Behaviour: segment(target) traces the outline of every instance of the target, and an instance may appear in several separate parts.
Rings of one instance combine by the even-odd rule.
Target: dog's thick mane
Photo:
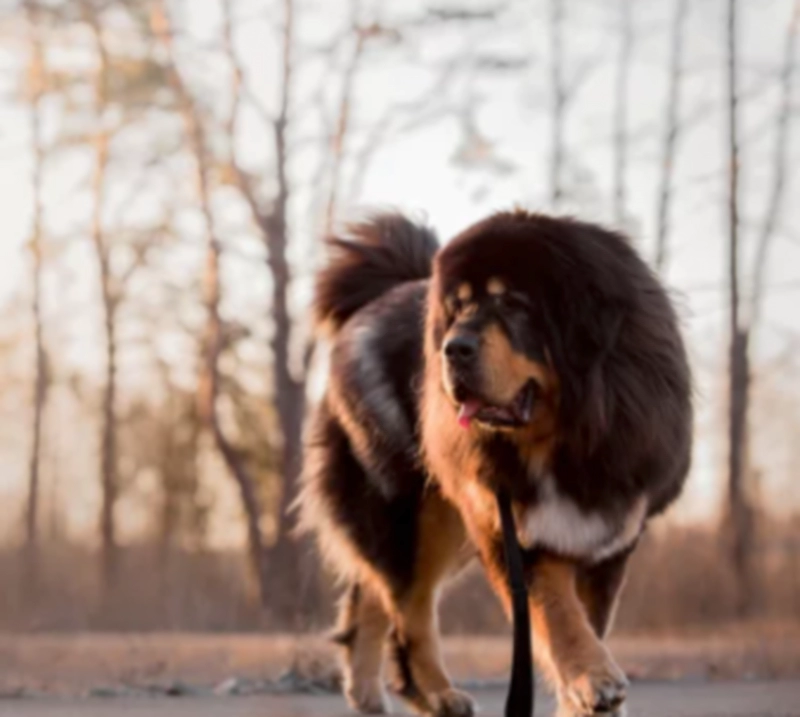
[[[423,402],[423,446],[434,473],[471,470],[491,474],[494,463],[505,463],[497,477],[513,468],[513,454],[502,437],[482,440],[458,428],[453,409],[442,393],[439,354],[445,323],[442,294],[457,281],[483,282],[494,273],[508,279],[516,288],[527,292],[541,313],[540,321],[559,382],[558,433],[551,466],[560,486],[577,505],[590,509],[619,507],[646,492],[651,514],[662,510],[678,493],[690,461],[688,436],[691,431],[690,374],[674,311],[659,282],[622,235],[579,221],[517,212],[496,214],[456,237],[436,256],[429,294],[426,333],[426,380]],[[457,465],[448,469],[443,464],[449,461]]]
[[[332,261],[318,276],[315,300],[316,326],[330,338],[329,383],[306,432],[300,526],[315,533],[322,555],[348,587],[336,634],[345,648],[343,688],[351,704],[366,714],[386,711],[382,660],[386,645],[402,679],[398,690],[418,713],[473,715],[472,700],[452,686],[440,656],[435,610],[441,586],[478,554],[491,586],[508,609],[512,593],[533,612],[533,627],[549,658],[542,665],[559,693],[559,713],[573,713],[576,701],[598,713],[616,714],[625,697],[626,678],[600,643],[609,630],[627,561],[650,514],[660,511],[679,493],[689,464],[691,421],[689,372],[674,313],[659,282],[621,235],[576,221],[518,212],[496,215],[474,226],[439,250],[431,232],[397,215],[376,216],[332,241]],[[508,588],[506,558],[497,513],[503,512],[506,537],[518,533],[529,596]],[[502,422],[469,411],[470,398],[521,419]],[[476,386],[451,383],[461,360],[468,360]],[[477,354],[442,350],[458,338],[478,341]],[[528,408],[516,413],[515,391]],[[520,675],[531,669],[521,662]]]

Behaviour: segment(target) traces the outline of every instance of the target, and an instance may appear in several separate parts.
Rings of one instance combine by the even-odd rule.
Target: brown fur
[[[421,549],[415,562],[415,579],[408,592],[401,597],[394,595],[390,587],[373,571],[365,571],[359,584],[363,595],[360,608],[355,616],[350,602],[344,602],[340,613],[341,629],[354,617],[354,636],[348,645],[345,669],[345,690],[351,704],[362,711],[372,711],[385,700],[378,698],[382,681],[382,649],[389,627],[393,625],[394,658],[396,671],[395,690],[419,713],[436,713],[447,706],[472,704],[470,700],[454,689],[443,663],[436,610],[440,588],[444,581],[467,564],[474,554],[468,545],[460,515],[437,491],[429,491],[421,507],[419,531]]]
[[[482,333],[483,345],[481,362],[486,368],[484,375],[484,389],[486,397],[496,404],[509,404],[528,380],[534,378],[543,387],[550,388],[553,382],[548,367],[540,362],[534,361],[512,348],[507,336],[495,323],[488,325]]]
[[[380,589],[376,590],[374,585],[364,582],[359,585],[357,598],[354,605],[344,605],[340,617],[340,626],[345,628],[349,639],[345,645],[346,655],[346,668],[343,672],[343,688],[350,705],[366,713],[379,713],[385,711],[387,703],[384,692],[383,657],[384,644],[390,629],[390,619],[380,597]]]
[[[495,494],[500,487],[510,494],[520,539],[529,540],[524,554],[537,657],[558,693],[560,715],[618,714],[627,684],[603,642],[612,620],[627,561],[646,518],[664,510],[679,493],[689,466],[692,418],[689,371],[674,312],[661,286],[623,237],[589,224],[520,212],[498,214],[468,229],[435,255],[432,234],[394,214],[349,228],[354,238],[334,242],[340,257],[319,276],[316,307],[317,321],[334,329],[330,385],[312,425],[301,499],[303,526],[316,532],[324,555],[350,588],[340,614],[339,635],[345,647],[345,687],[352,705],[365,712],[383,709],[381,649],[389,636],[399,677],[398,691],[416,710],[448,717],[470,717],[472,701],[453,689],[441,659],[436,609],[440,586],[477,552],[507,613],[510,605]],[[506,413],[531,384],[537,388],[530,421],[492,422],[485,414],[463,428],[457,419],[461,390]],[[447,339],[469,335],[471,370],[458,372],[444,349]]]
[[[491,581],[508,613],[509,599],[494,493],[502,485],[513,494],[518,525],[524,524],[529,510],[548,510],[545,490],[556,491],[567,508],[549,508],[588,522],[573,528],[589,542],[613,523],[622,530],[644,495],[651,515],[663,509],[685,478],[691,417],[686,361],[669,304],[657,283],[622,239],[589,226],[518,213],[496,216],[466,231],[438,255],[429,292],[422,435],[427,465],[447,495],[459,508]],[[595,709],[615,710],[625,697],[626,680],[603,644],[624,577],[628,542],[594,565],[587,554],[560,554],[556,543],[529,554],[530,599],[538,658],[558,691],[562,714],[592,714]],[[542,388],[534,418],[527,426],[487,433],[478,425],[465,431],[455,419],[454,388],[442,351],[448,339],[462,330],[463,308],[447,300],[453,288],[470,284],[469,330],[481,334],[477,390],[494,404],[507,405],[530,377]],[[477,318],[496,297],[512,290],[525,292],[545,358],[512,345],[508,331],[487,317],[480,326]],[[636,474],[641,482],[625,484]],[[485,297],[475,289],[486,285]],[[555,523],[553,530],[570,530]]]

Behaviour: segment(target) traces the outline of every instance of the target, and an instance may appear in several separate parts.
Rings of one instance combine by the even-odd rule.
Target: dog
[[[690,466],[692,429],[691,374],[676,315],[665,290],[625,237],[589,223],[517,210],[497,213],[468,228],[441,248],[432,231],[396,213],[374,215],[330,240],[331,260],[317,276],[314,307],[318,331],[332,342],[327,390],[309,424],[299,505],[301,529],[314,532],[323,557],[346,586],[335,633],[344,650],[343,687],[350,705],[364,714],[386,711],[385,646],[397,673],[395,689],[417,712],[445,717],[469,717],[475,712],[473,699],[454,687],[442,662],[436,604],[443,585],[477,556],[508,615],[511,606],[495,493],[501,488],[511,496],[517,536],[522,547],[537,661],[557,695],[559,716],[624,715],[627,681],[604,642],[611,625],[629,559],[649,519],[665,510],[678,497]]]

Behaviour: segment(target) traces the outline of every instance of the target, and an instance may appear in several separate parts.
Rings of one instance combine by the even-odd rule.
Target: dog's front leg
[[[589,715],[606,715],[617,717],[623,715],[627,684],[626,678],[596,634],[578,594],[576,579],[578,567],[574,562],[546,554],[540,554],[526,567],[532,622],[535,659],[555,689],[558,697],[560,717],[583,717]],[[475,531],[474,535],[490,582],[505,608],[506,614],[510,615],[510,596],[500,540],[488,538],[488,531]]]
[[[549,671],[557,689],[559,704],[559,717],[582,717],[586,715],[622,715],[627,685],[626,678],[598,637],[588,618],[586,610],[579,597],[576,584],[577,566],[574,562],[549,555],[538,556],[532,568],[529,590],[535,644],[541,660],[550,667]]]

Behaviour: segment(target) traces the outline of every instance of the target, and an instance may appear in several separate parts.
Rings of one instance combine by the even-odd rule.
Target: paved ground
[[[81,700],[59,700],[53,699],[0,701],[0,717],[302,717],[347,717],[347,712],[340,697],[332,696],[260,696],[256,697],[201,698],[120,698]],[[630,703],[630,717],[800,717],[800,681],[750,682],[648,682],[635,684],[632,689]],[[484,690],[474,693],[481,707],[481,715],[485,717],[501,717],[504,698],[502,690]],[[551,702],[543,698],[538,700],[537,717],[552,714]]]

